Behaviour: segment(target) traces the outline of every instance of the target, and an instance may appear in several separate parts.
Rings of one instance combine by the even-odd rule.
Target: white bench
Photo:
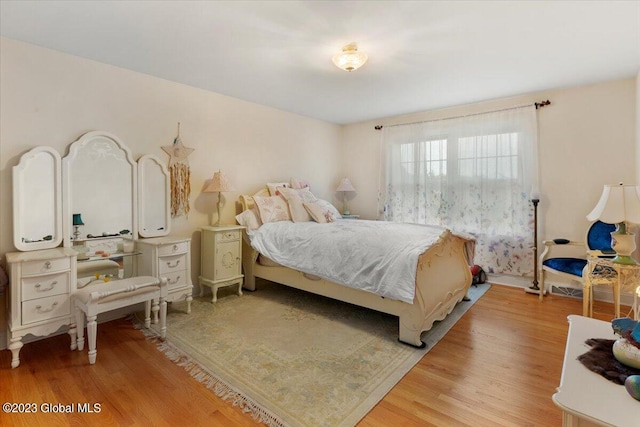
[[[151,321],[151,310],[155,314],[160,311],[160,332],[162,340],[166,337],[167,279],[150,276],[140,276],[131,278],[91,284],[77,291],[70,296],[76,311],[77,332],[77,347],[80,352],[84,349],[84,327],[86,315],[88,343],[89,350],[88,355],[90,364],[95,364],[97,353],[96,347],[97,319],[98,314],[140,303],[145,301],[145,327],[149,329]]]

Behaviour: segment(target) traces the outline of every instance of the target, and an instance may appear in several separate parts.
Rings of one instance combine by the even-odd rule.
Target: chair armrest
[[[551,240],[547,240],[543,241],[543,244],[548,247],[559,245],[566,245],[583,246],[586,244],[585,243],[581,241],[574,241],[566,239],[553,239]]]
[[[544,250],[541,254],[538,259],[538,268],[540,269],[542,268],[542,264],[547,258],[550,254],[552,248],[558,246],[562,247],[563,246],[579,246],[584,247],[585,243],[581,241],[574,241],[566,239],[553,239],[551,240],[543,240],[544,247],[545,245]]]

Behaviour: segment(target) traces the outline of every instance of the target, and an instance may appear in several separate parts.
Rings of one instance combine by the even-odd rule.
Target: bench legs
[[[160,330],[160,335],[163,340],[166,338],[166,325],[167,303],[165,298],[160,298],[159,302],[155,300],[151,300],[145,301],[145,328],[149,329],[151,321],[151,310],[155,313],[159,312]],[[89,364],[95,364],[97,356],[96,340],[97,338],[97,315],[86,317],[87,322],[86,327],[87,331],[88,349]],[[78,351],[83,351],[85,342],[84,333],[85,313],[76,305],[77,341],[77,347]]]

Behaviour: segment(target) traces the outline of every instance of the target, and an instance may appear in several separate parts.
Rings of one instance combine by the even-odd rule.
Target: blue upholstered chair
[[[542,294],[547,291],[545,283],[545,277],[546,273],[553,273],[570,280],[576,281],[583,285],[583,271],[587,264],[587,252],[593,256],[611,257],[615,256],[615,252],[611,247],[611,238],[610,233],[615,230],[615,225],[604,223],[600,221],[596,221],[592,223],[587,231],[585,241],[573,241],[565,239],[544,240],[545,248],[538,261],[538,270],[540,273],[540,285],[541,293],[540,297],[542,300]],[[562,248],[569,246],[584,246],[586,250],[583,258],[569,257],[552,257],[552,252],[557,252]]]

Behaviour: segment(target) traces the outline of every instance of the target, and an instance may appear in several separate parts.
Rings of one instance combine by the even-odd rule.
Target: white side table
[[[563,411],[563,427],[595,426],[637,427],[640,414],[640,402],[630,396],[623,385],[618,385],[587,369],[576,357],[588,351],[590,347],[584,343],[590,338],[618,339],[611,327],[611,323],[577,315],[568,315],[569,329],[560,384],[552,398],[553,402]]]
[[[237,285],[237,294],[241,297],[243,280],[242,267],[242,233],[244,226],[218,226],[216,227],[202,227],[201,246],[201,275],[199,276],[200,296],[204,294],[204,286],[210,287],[212,292],[212,303],[217,302],[217,292],[219,288],[233,285]]]

